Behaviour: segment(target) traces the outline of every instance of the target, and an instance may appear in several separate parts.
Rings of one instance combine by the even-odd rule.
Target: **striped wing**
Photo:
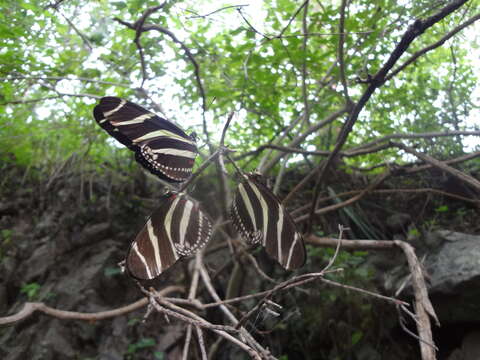
[[[127,255],[126,264],[129,274],[138,279],[147,280],[155,278],[181,258],[192,255],[209,241],[212,231],[212,223],[199,207],[197,203],[180,194],[169,193],[162,198],[161,206],[154,211],[150,218],[132,243]]]
[[[121,143],[136,153],[136,161],[152,173],[169,182],[183,182],[190,176],[197,152],[195,140],[172,123],[150,112],[138,105],[117,97],[103,97],[94,109],[94,117],[100,126]]]
[[[265,248],[268,254],[279,262],[281,266],[287,269],[295,269],[304,265],[306,257],[306,253],[302,237],[296,228],[294,221],[275,195],[265,186],[256,180],[254,175],[247,174],[242,182],[238,186],[230,212],[234,225],[243,237],[251,244],[261,243]]]

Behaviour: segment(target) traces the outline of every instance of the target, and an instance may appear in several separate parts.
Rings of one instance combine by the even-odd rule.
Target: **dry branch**
[[[378,186],[390,175],[390,171],[386,171],[378,176],[367,188],[363,189],[360,193],[349,199],[340,203],[329,206],[316,210],[314,214],[319,215],[345,207],[350,205],[358,201]],[[309,219],[311,214],[307,214],[299,217],[295,219],[295,222],[298,223]]]
[[[472,186],[480,193],[480,182],[471,176],[466,174],[465,173],[445,164],[445,162],[440,161],[428,155],[418,152],[412,148],[400,143],[396,143],[392,142],[391,144],[405,151],[434,166],[450,174],[460,180]]]
[[[387,75],[400,58],[407,50],[412,42],[429,28],[462,6],[468,0],[457,0],[449,3],[433,15],[423,20],[418,18],[407,30],[403,35],[400,41],[396,46],[383,66],[376,74],[369,79],[369,85],[351,111],[347,120],[343,126],[341,131],[338,137],[334,148],[328,158],[318,166],[316,170],[320,170],[320,174],[318,178],[314,189],[312,205],[310,212],[310,218],[308,226],[308,233],[312,227],[316,201],[319,195],[321,185],[324,177],[329,167],[345,143],[357,120],[359,115],[373,94],[384,82]]]
[[[412,282],[415,298],[416,323],[420,339],[420,346],[423,360],[436,360],[434,342],[432,336],[430,320],[428,315],[432,316],[438,326],[440,325],[432,305],[428,297],[428,293],[422,268],[412,246],[403,241],[397,240],[392,241],[386,240],[343,240],[341,248],[349,250],[357,250],[361,249],[368,250],[376,249],[385,250],[395,248],[400,248],[403,252],[407,260],[412,276]],[[326,238],[321,238],[310,234],[306,239],[307,242],[317,246],[330,247],[337,245],[338,239]]]
[[[38,311],[56,318],[63,319],[90,321],[96,321],[115,317],[126,314],[141,308],[148,304],[148,298],[143,298],[133,303],[123,307],[111,310],[93,313],[85,313],[61,310],[56,309],[48,306],[43,303],[35,302],[27,302],[19,312],[10,316],[0,318],[0,325],[11,325],[30,317],[34,312]],[[158,292],[163,296],[164,296],[173,292],[179,292],[183,291],[183,287],[177,286],[169,286]]]

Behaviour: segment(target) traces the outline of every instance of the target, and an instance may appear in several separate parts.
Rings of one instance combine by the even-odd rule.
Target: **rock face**
[[[95,312],[113,309],[130,304],[143,296],[129,277],[121,273],[117,264],[124,259],[130,241],[144,219],[140,211],[124,206],[132,202],[122,202],[120,198],[108,209],[103,201],[86,201],[80,205],[71,192],[72,198],[58,196],[40,210],[26,198],[19,198],[7,206],[0,204],[0,229],[9,229],[0,233],[0,289],[0,316],[10,315],[18,312],[26,301],[43,302],[48,306],[62,310],[84,312]],[[0,359],[11,360],[36,359],[124,359],[127,355],[133,358],[152,358],[155,351],[161,353],[164,349],[145,341],[162,335],[163,319],[154,315],[146,325],[139,322],[146,310],[141,309],[126,316],[95,322],[64,320],[38,313],[9,327],[0,328]]]
[[[448,231],[437,231],[433,234],[443,242],[438,251],[429,255],[425,265],[430,278],[430,293],[434,305],[441,322],[480,322],[480,236]]]
[[[480,236],[469,235],[456,232],[438,231],[437,235],[445,240],[443,245],[438,252],[429,257],[428,264],[428,269],[430,273],[431,293],[438,294],[455,295],[469,284],[474,285],[480,285]]]
[[[454,350],[450,355],[447,360],[476,360],[480,359],[480,331],[475,331],[477,332],[472,332],[467,334],[463,339],[462,344],[460,348]]]

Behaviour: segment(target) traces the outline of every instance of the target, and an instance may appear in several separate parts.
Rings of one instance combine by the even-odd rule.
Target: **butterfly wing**
[[[275,195],[264,185],[256,180],[254,176],[247,174],[244,179],[239,185],[237,189],[230,213],[235,226],[242,236],[251,244],[261,243],[265,248],[267,253],[279,262],[281,266],[287,269],[295,269],[304,265],[306,257],[306,252],[302,237],[296,228],[294,221]]]
[[[129,274],[138,279],[147,280],[155,278],[181,258],[192,255],[209,241],[212,231],[212,226],[210,220],[200,208],[197,203],[180,194],[169,193],[162,198],[160,207],[153,212],[150,218],[132,243],[126,259],[126,266]]]
[[[94,109],[94,117],[100,126],[121,143],[136,153],[136,161],[152,173],[169,182],[183,182],[190,176],[195,158],[198,152],[195,144],[195,140],[169,121],[160,117],[133,103],[117,97],[103,97]]]

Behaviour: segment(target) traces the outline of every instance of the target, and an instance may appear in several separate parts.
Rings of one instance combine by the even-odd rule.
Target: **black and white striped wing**
[[[290,215],[278,199],[267,187],[256,180],[254,175],[247,174],[238,186],[230,212],[234,225],[242,236],[251,244],[261,243],[265,248],[267,253],[278,261],[283,268],[290,269],[295,269],[304,265],[306,258],[306,252],[302,236],[297,230],[294,222]]]
[[[168,120],[162,118],[133,103],[117,97],[103,97],[94,109],[94,117],[100,126],[121,143],[136,153],[136,161],[152,173],[169,182],[183,182],[191,175],[193,164],[198,151],[194,139]]]
[[[154,211],[150,218],[132,243],[128,252],[126,262],[127,271],[135,278],[143,280],[149,280],[155,278],[181,258],[192,255],[209,241],[212,231],[212,225],[209,219],[201,209],[197,203],[180,194],[169,193],[162,198],[161,206]]]

